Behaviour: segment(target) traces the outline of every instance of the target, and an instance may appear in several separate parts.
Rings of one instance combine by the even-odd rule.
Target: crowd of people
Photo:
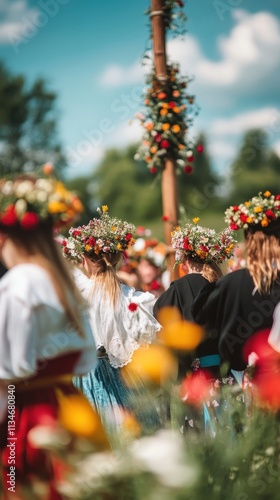
[[[178,387],[188,374],[198,374],[211,382],[220,379],[222,366],[227,366],[227,376],[242,388],[249,364],[257,367],[260,355],[254,339],[261,334],[267,345],[275,353],[280,353],[280,196],[266,191],[239,205],[231,206],[226,212],[227,227],[220,232],[200,226],[198,217],[173,229],[170,247],[152,237],[149,231],[112,216],[106,204],[98,209],[98,215],[83,226],[75,226],[76,216],[83,210],[78,198],[53,177],[40,177],[29,174],[0,182],[0,344],[0,393],[1,459],[3,498],[25,499],[24,493],[36,477],[47,484],[46,498],[56,500],[63,499],[56,486],[59,472],[46,451],[34,446],[29,438],[30,431],[39,425],[53,425],[59,418],[61,397],[76,396],[89,405],[93,415],[99,414],[111,449],[123,447],[121,430],[126,414],[132,414],[139,424],[141,435],[151,434],[168,424],[161,416],[159,406],[141,376],[130,368],[135,352],[149,350],[149,345],[161,342],[161,312],[166,308],[175,308],[182,320],[204,326],[204,337],[193,350],[177,353],[178,369],[173,385]],[[168,272],[164,266],[171,252],[175,253],[176,265],[180,265],[180,278],[170,283]],[[203,416],[206,431],[212,428],[206,407]],[[234,235],[243,229],[244,241],[238,245]],[[270,367],[267,362],[263,371],[257,372],[265,380]],[[123,367],[127,367],[125,380],[122,376]]]

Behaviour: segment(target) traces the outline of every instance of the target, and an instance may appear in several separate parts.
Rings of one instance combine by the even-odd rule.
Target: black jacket
[[[199,294],[194,302],[192,310],[193,316],[195,321],[206,326],[206,328],[216,332],[219,340],[219,352],[223,360],[229,362],[232,369],[239,370],[245,369],[248,360],[243,358],[243,350],[246,340],[259,330],[271,328],[273,320],[273,313],[276,305],[280,300],[280,281],[274,284],[269,295],[262,295],[256,291],[252,278],[247,269],[241,269],[228,274],[216,282],[206,286]]]

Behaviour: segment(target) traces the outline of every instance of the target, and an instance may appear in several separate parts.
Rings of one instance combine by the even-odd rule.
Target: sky
[[[149,0],[0,0],[0,58],[12,73],[25,75],[29,83],[40,77],[46,79],[49,88],[57,93],[57,105],[59,113],[58,132],[68,160],[67,174],[69,178],[82,175],[89,175],[101,160],[107,148],[114,147],[122,148],[141,139],[142,130],[134,115],[144,109],[142,102],[145,69],[140,61],[149,41],[148,20],[144,12],[149,6]],[[189,90],[195,97],[200,110],[189,133],[189,140],[195,140],[199,133],[203,132],[207,135],[208,147],[214,168],[225,173],[237,151],[244,132],[254,126],[266,129],[270,145],[280,157],[280,4],[278,0],[188,0],[183,7],[187,16],[186,33],[181,39],[167,39],[167,51],[171,61],[179,62],[182,74],[194,77]]]

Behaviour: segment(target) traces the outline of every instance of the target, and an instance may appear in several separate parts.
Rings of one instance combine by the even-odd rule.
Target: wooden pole
[[[168,220],[164,222],[164,233],[165,243],[169,246],[171,246],[171,234],[172,230],[178,223],[177,181],[176,177],[174,160],[170,158],[165,161],[162,177],[162,200],[163,214]],[[153,48],[155,69],[157,78],[164,88],[164,85],[168,80],[166,57],[165,28],[163,14],[163,10],[164,0],[151,0],[151,14],[153,41]],[[170,254],[167,264],[170,274],[171,281],[178,278],[178,268],[173,269],[175,258],[174,254]]]

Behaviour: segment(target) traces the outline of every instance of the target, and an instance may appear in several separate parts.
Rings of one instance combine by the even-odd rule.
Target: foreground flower
[[[131,363],[123,368],[121,372],[123,378],[126,384],[130,386],[137,385],[143,381],[151,384],[160,385],[165,383],[169,380],[173,380],[177,374],[177,362],[174,356],[171,354],[169,350],[162,346],[158,345],[151,345],[146,348],[141,348],[134,352],[134,353]]]

